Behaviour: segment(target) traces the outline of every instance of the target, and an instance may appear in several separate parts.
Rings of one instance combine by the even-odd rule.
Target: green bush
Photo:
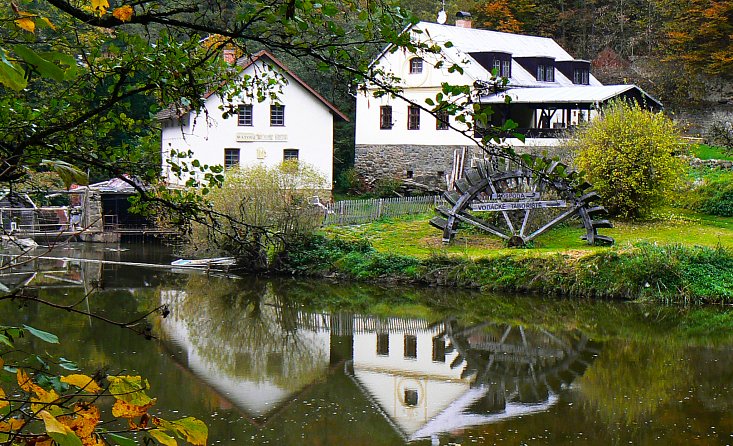
[[[669,118],[660,113],[649,112],[637,104],[617,101],[604,108],[601,114],[574,134],[569,143],[575,155],[575,166],[586,173],[586,177],[600,195],[604,205],[612,215],[628,218],[646,217],[673,192],[676,185],[681,181],[684,163],[674,155],[681,147],[679,130]]]
[[[211,221],[198,221],[193,225],[189,240],[189,248],[195,255],[214,255],[225,254],[237,257],[239,264],[253,271],[268,268],[272,256],[288,249],[320,226],[323,215],[321,210],[309,204],[310,198],[328,188],[323,176],[313,167],[301,162],[287,161],[273,167],[259,165],[228,170],[222,187],[213,189],[206,197],[212,209],[216,212]]]
[[[704,175],[698,180],[699,184],[691,191],[687,195],[687,207],[709,214],[726,217],[733,217],[733,172],[714,171]]]

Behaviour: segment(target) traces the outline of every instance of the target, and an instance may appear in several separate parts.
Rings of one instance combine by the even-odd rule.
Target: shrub
[[[681,180],[683,169],[683,162],[674,156],[681,146],[679,130],[671,120],[662,114],[649,112],[636,103],[616,101],[603,110],[601,114],[576,132],[570,141],[575,157],[575,164],[580,170],[585,171],[587,180],[592,183],[609,212],[623,218],[635,218],[647,216],[653,208],[664,200]]]
[[[711,144],[720,147],[727,155],[733,155],[733,115],[719,112],[712,115],[710,122],[705,131],[706,140]]]
[[[212,189],[209,196],[210,205],[218,216],[212,221],[195,224],[192,229],[191,244],[195,247],[202,247],[205,254],[225,254],[237,256],[241,264],[254,270],[267,268],[272,254],[277,253],[302,240],[303,236],[311,233],[322,223],[322,210],[309,204],[309,199],[326,188],[325,179],[313,168],[304,163],[288,161],[275,167],[255,166],[229,170],[221,188]]]
[[[699,183],[687,196],[688,207],[708,214],[726,217],[733,217],[733,172],[712,171],[702,177]]]

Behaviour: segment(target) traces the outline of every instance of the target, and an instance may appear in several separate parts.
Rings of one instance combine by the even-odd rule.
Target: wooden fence
[[[324,225],[346,225],[367,223],[382,218],[425,213],[433,211],[436,206],[442,203],[442,196],[428,196],[406,197],[341,201],[325,205]]]

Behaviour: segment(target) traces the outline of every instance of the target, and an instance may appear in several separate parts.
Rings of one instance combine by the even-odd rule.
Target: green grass
[[[358,226],[328,227],[324,231],[327,236],[348,240],[367,240],[377,251],[421,258],[437,255],[463,255],[472,258],[507,255],[522,256],[531,256],[539,254],[576,253],[602,251],[610,248],[589,246],[579,237],[585,232],[572,223],[554,229],[536,239],[533,248],[523,249],[509,249],[497,238],[486,234],[460,230],[451,245],[444,246],[441,241],[442,233],[428,224],[431,215],[421,215],[395,219],[386,219]],[[721,246],[733,249],[733,218],[709,216],[689,210],[666,209],[650,221],[638,222],[614,221],[614,228],[598,230],[602,234],[614,237],[617,246],[628,246],[643,242],[662,244],[677,244],[712,247]]]
[[[722,160],[733,160],[733,154],[726,154],[723,149],[715,146],[710,146],[706,144],[699,144],[691,148],[692,154],[696,157],[703,160],[717,159]]]

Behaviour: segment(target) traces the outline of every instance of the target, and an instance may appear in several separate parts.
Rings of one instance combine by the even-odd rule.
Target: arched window
[[[410,59],[410,74],[417,74],[422,73],[423,69],[423,59],[418,57],[417,57]]]

